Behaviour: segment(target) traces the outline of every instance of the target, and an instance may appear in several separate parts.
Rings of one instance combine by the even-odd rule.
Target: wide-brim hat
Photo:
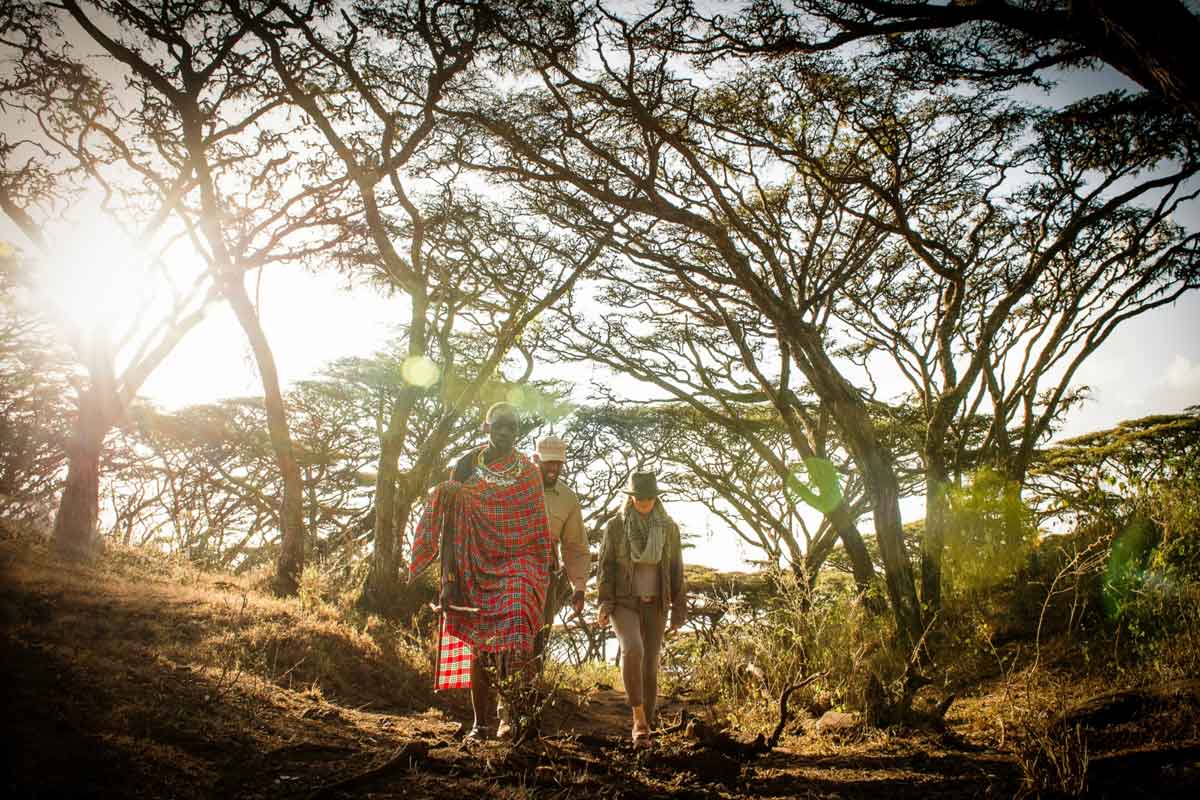
[[[562,439],[556,436],[549,435],[540,439],[537,443],[535,453],[542,462],[565,462],[567,453],[567,443]]]
[[[639,497],[659,497],[659,491],[655,473],[645,472],[633,472],[630,476],[624,492]]]

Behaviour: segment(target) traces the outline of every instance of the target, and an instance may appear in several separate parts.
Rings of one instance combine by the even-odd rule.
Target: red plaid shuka
[[[453,520],[453,551],[451,558],[458,589],[454,604],[479,609],[478,613],[443,609],[434,690],[469,687],[473,652],[501,655],[532,652],[535,636],[541,628],[552,553],[552,541],[547,520],[541,474],[534,462],[514,451],[500,461],[478,470],[460,486],[456,502],[449,497],[452,480],[435,487],[423,512],[414,537],[411,573],[418,574],[437,558],[447,515]]]
[[[443,616],[440,628],[435,670],[435,692],[448,689],[471,688],[471,667],[473,659],[471,648],[467,642],[445,631],[447,619]]]

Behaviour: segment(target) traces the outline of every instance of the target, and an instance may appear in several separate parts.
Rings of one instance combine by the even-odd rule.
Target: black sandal
[[[487,726],[474,725],[464,737],[464,741],[469,741],[480,742],[489,740],[491,737],[491,732]]]

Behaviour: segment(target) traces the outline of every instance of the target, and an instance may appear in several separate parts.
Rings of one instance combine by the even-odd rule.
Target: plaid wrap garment
[[[418,523],[414,539],[411,572],[417,574],[437,559],[448,515],[453,521],[451,562],[458,582],[455,604],[479,609],[478,613],[444,609],[434,689],[469,688],[471,663],[475,653],[502,655],[530,652],[541,626],[552,556],[552,541],[547,520],[541,473],[536,464],[515,450],[500,461],[478,470],[462,484],[450,480],[435,487]],[[510,480],[499,479],[496,475],[512,475]]]

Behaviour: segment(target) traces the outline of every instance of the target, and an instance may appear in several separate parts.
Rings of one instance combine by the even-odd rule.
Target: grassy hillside
[[[7,796],[28,797],[505,797],[921,797],[1009,796],[1079,789],[1095,796],[1189,796],[1200,773],[1200,701],[1195,683],[1146,681],[1138,692],[1112,696],[1112,673],[1080,657],[1079,643],[1063,638],[1046,643],[1033,666],[1027,641],[1016,635],[989,658],[962,659],[955,700],[943,720],[872,731],[851,714],[799,702],[778,748],[754,757],[724,746],[751,738],[734,725],[732,740],[702,740],[699,724],[662,734],[652,752],[634,752],[626,742],[626,712],[618,689],[595,685],[598,673],[561,676],[539,740],[515,749],[503,743],[462,744],[460,725],[468,716],[464,698],[430,693],[428,652],[412,635],[379,619],[349,617],[314,599],[281,601],[255,590],[253,581],[205,571],[135,550],[111,549],[88,565],[62,562],[38,540],[6,533],[0,544],[0,657],[4,665],[6,749],[1,783]],[[675,682],[675,696],[665,699],[664,724],[686,712],[716,730],[739,716],[734,705]],[[769,721],[745,714],[743,728]]]

